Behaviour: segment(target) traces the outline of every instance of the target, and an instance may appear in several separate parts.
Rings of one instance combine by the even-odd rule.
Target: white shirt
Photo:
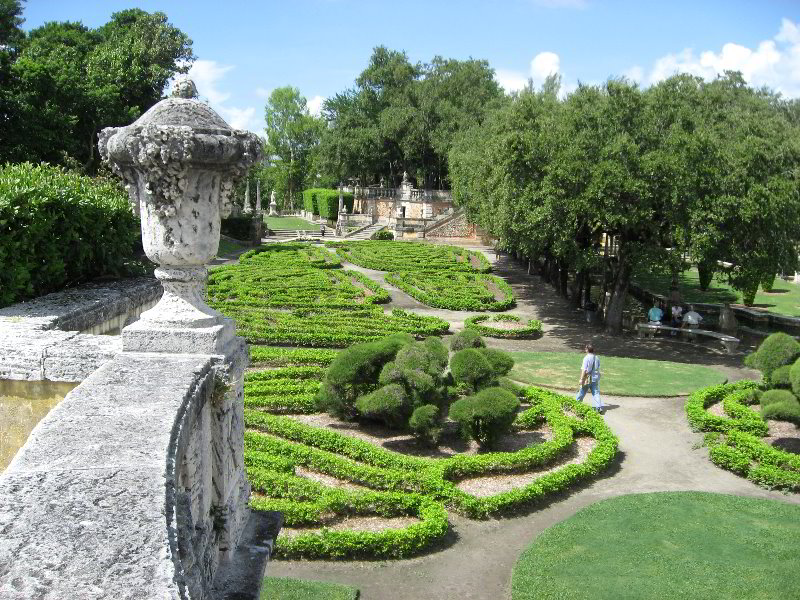
[[[595,382],[599,380],[600,361],[595,354],[589,353],[584,358],[582,364],[582,370],[589,373],[591,382]]]
[[[691,325],[698,325],[704,319],[700,314],[693,310],[688,311],[683,317],[683,321]]]

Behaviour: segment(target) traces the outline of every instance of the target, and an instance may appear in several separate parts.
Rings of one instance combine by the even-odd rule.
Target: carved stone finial
[[[188,99],[196,99],[198,96],[198,92],[193,80],[186,75],[183,75],[176,78],[173,86],[171,95],[174,97],[178,97]]]

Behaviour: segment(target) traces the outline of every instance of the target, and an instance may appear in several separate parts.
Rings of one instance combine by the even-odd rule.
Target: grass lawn
[[[274,230],[319,230],[319,225],[312,223],[301,218],[288,216],[284,217],[269,216],[265,216],[264,219],[269,229]]]
[[[276,577],[269,577],[264,580],[261,595],[261,600],[357,600],[359,596],[359,590],[343,585]]]
[[[699,599],[714,598],[760,600],[796,597],[800,586],[800,562],[796,543],[800,536],[800,506],[775,501],[697,492],[677,492],[629,495],[599,502],[584,509],[565,521],[544,531],[518,560],[512,579],[512,600],[587,599]]]
[[[741,293],[732,289],[725,283],[713,279],[707,291],[702,291],[699,286],[698,273],[696,269],[691,269],[681,274],[679,282],[680,291],[684,302],[725,303],[741,304],[742,300]],[[760,289],[756,295],[753,307],[765,309],[771,312],[789,316],[800,316],[800,285],[783,281],[777,277],[772,292],[766,293]],[[637,284],[652,292],[669,296],[670,278],[669,274],[648,273],[636,274],[634,279]]]
[[[219,248],[217,254],[219,256],[225,256],[241,250],[249,249],[250,245],[225,236],[221,236],[219,244]]]
[[[712,368],[699,365],[661,361],[603,356],[599,355],[601,369],[600,394],[631,396],[674,396],[687,394],[699,388],[722,383],[726,380],[724,374]],[[511,352],[516,364],[509,377],[525,384],[544,386],[567,390],[577,390],[583,353],[543,352]]]

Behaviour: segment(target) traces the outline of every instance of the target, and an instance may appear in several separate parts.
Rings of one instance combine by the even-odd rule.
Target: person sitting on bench
[[[648,318],[649,324],[654,325],[660,325],[664,315],[663,311],[658,302],[654,302],[653,306],[648,312]]]
[[[682,328],[688,328],[690,329],[699,327],[700,323],[702,322],[703,318],[700,314],[695,311],[693,305],[689,305],[689,310],[683,316]]]

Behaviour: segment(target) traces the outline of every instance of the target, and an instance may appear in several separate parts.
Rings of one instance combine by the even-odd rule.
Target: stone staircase
[[[384,228],[387,225],[379,223],[376,223],[349,235],[345,236],[347,240],[365,240],[369,239],[373,234],[379,230]]]
[[[299,234],[309,238],[315,239],[325,239],[333,236],[333,232],[330,228],[326,228],[326,233],[325,238],[322,237],[319,228],[309,230],[272,230],[269,235],[262,238],[262,243],[278,242],[285,241],[296,238]]]

